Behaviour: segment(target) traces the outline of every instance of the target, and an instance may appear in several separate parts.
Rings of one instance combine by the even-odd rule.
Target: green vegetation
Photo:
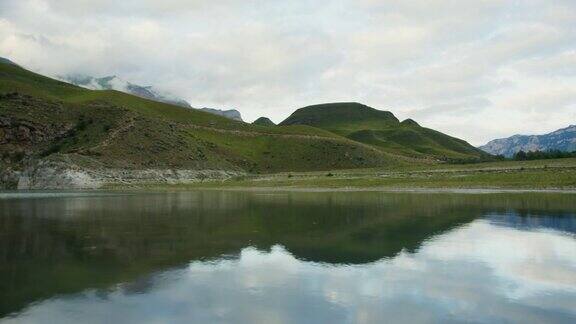
[[[293,189],[341,189],[354,190],[375,189],[382,190],[391,189],[395,190],[418,189],[422,188],[437,189],[556,189],[572,190],[576,189],[576,158],[540,161],[525,161],[521,162],[509,161],[459,165],[400,166],[387,169],[340,170],[327,172],[282,173],[278,174],[245,177],[241,177],[221,182],[207,182],[190,185],[171,186],[170,189],[178,189],[187,190],[193,188],[242,188]],[[165,189],[165,186],[153,184],[139,186],[145,189]]]
[[[310,106],[298,110],[278,126],[272,125],[263,118],[251,125],[204,112],[152,101],[115,91],[92,91],[61,82],[27,71],[16,65],[0,63],[0,165],[5,169],[19,169],[27,162],[41,159],[73,162],[76,166],[94,168],[219,170],[237,171],[251,175],[223,183],[207,183],[202,186],[319,187],[460,188],[576,188],[574,159],[554,160],[527,165],[517,162],[469,163],[496,159],[460,140],[421,126],[413,120],[399,121],[393,114],[356,103],[341,103]],[[525,159],[559,157],[559,152],[545,153],[527,153]]]
[[[571,152],[567,152],[558,150],[542,151],[534,151],[524,152],[522,150],[513,155],[513,160],[519,161],[536,160],[554,159],[565,158],[572,158],[576,157],[576,151]]]
[[[106,167],[139,169],[148,168],[173,168],[223,170],[233,170],[256,173],[266,172],[320,170],[384,166],[400,163],[398,158],[325,130],[304,125],[277,127],[251,125],[200,111],[152,101],[115,91],[92,91],[54,80],[28,71],[14,65],[0,64],[0,116],[3,120],[1,136],[7,138],[0,146],[3,164],[18,168],[18,161],[42,158],[73,161],[77,164],[93,167]]]
[[[390,112],[386,111],[381,111],[359,103],[348,102],[342,103],[331,103],[308,106],[297,110],[280,124],[283,125],[308,125],[332,131],[337,133],[348,134],[352,132],[364,129],[374,129],[385,128],[391,125],[393,126],[399,123],[398,119]]]
[[[464,141],[444,134],[434,130],[422,127],[416,122],[410,119],[401,122],[390,112],[382,111],[357,103],[335,103],[310,106],[299,109],[284,121],[280,125],[308,125],[321,128],[356,141],[367,144],[389,153],[423,159],[438,159],[448,162],[460,162],[490,160],[490,156]]]
[[[268,118],[264,117],[261,117],[257,119],[251,124],[255,125],[264,126],[276,126],[276,124]]]

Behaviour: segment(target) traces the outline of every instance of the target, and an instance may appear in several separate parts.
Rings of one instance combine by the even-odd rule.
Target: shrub
[[[571,152],[567,152],[558,150],[540,151],[532,151],[526,152],[521,150],[514,154],[513,159],[517,161],[536,160],[548,159],[569,158],[576,157],[576,151]]]

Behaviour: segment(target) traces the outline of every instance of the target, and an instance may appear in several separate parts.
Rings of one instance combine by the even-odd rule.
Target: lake
[[[170,193],[0,192],[0,323],[385,323],[576,323],[576,195],[543,193],[437,193],[195,191]]]

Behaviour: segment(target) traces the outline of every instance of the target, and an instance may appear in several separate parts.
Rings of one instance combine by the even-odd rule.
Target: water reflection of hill
[[[545,215],[547,211],[564,214],[576,211],[576,203],[571,195],[489,195],[346,193],[288,193],[197,192],[189,193],[88,197],[0,201],[0,315],[20,309],[30,302],[58,294],[76,292],[89,288],[107,287],[112,284],[132,281],[142,275],[187,263],[192,260],[206,260],[236,254],[247,245],[266,249],[280,243],[296,257],[305,260],[332,263],[364,263],[395,256],[401,251],[416,251],[425,240],[486,214],[517,210]]]

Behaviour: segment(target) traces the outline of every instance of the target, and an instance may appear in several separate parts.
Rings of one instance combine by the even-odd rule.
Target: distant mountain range
[[[93,90],[115,90],[134,95],[139,97],[161,102],[175,105],[187,108],[193,108],[187,101],[167,92],[159,90],[152,86],[142,86],[127,81],[117,76],[108,76],[99,78],[83,75],[69,75],[65,76],[59,76],[59,79],[72,84]],[[211,108],[201,108],[200,110],[225,117],[235,120],[242,121],[241,115],[238,111],[233,109],[229,110],[223,110]]]
[[[516,135],[506,138],[493,140],[484,145],[479,148],[488,153],[495,155],[502,155],[507,157],[511,157],[516,153],[522,150],[526,152],[531,151],[542,151],[557,150],[569,152],[576,151],[576,125],[569,125],[571,126],[543,135]]]
[[[160,91],[151,86],[142,86],[128,82],[117,76],[108,76],[99,78],[83,75],[69,75],[58,77],[62,80],[91,90],[115,90],[127,93],[151,100],[172,104],[188,108],[192,108],[188,102],[169,93]]]
[[[201,108],[200,110],[217,115],[219,115],[230,119],[239,121],[243,121],[243,120],[239,111],[234,109],[224,110],[217,109],[211,108]]]

